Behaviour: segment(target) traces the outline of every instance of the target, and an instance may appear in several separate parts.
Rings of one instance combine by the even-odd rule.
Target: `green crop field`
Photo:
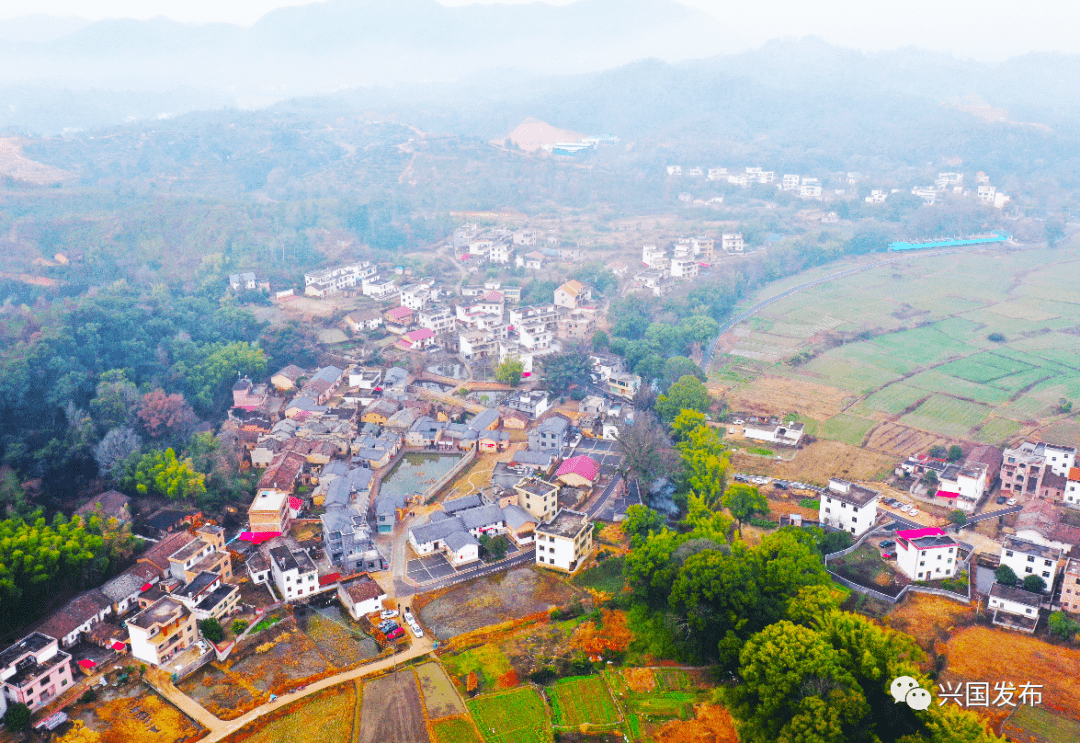
[[[567,678],[559,681],[550,692],[553,707],[554,725],[566,727],[576,727],[585,724],[601,726],[621,723],[621,717],[603,681],[600,676],[592,675]]]
[[[901,422],[916,428],[957,438],[965,437],[973,427],[981,423],[987,418],[990,408],[983,405],[935,394],[915,410],[901,418]]]
[[[537,692],[530,687],[520,687],[509,691],[478,697],[466,702],[487,743],[549,743],[553,739],[544,704]]]
[[[467,719],[455,718],[447,718],[442,720],[431,722],[430,726],[436,743],[482,743],[481,739],[477,734],[475,728]]]
[[[878,438],[866,436],[877,423],[896,421],[920,431],[953,440],[1002,444],[1022,436],[1060,432],[1055,444],[1080,445],[1080,436],[1057,424],[1080,418],[1080,285],[1061,280],[1063,276],[1080,275],[1080,240],[1053,250],[990,250],[934,256],[916,256],[802,290],[761,310],[753,322],[741,327],[739,341],[731,354],[717,354],[713,378],[740,399],[759,400],[758,410],[776,415],[796,414],[818,436],[854,446]],[[802,382],[836,389],[843,405],[792,406],[790,397],[770,411],[767,391],[779,388],[777,377],[790,379],[794,390]],[[740,349],[767,349],[783,349],[783,360],[809,350],[811,358],[799,366],[738,356]],[[764,287],[751,301],[777,295],[781,287]],[[1062,399],[1072,402],[1076,412],[1069,417],[1058,411]],[[927,436],[912,436],[912,446],[926,445]],[[784,286],[799,285],[798,279],[785,279]]]
[[[826,420],[820,430],[820,437],[839,441],[853,445],[859,445],[870,430],[876,425],[875,421],[848,414],[841,414]]]

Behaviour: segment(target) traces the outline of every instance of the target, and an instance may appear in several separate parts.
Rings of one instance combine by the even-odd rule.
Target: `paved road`
[[[732,329],[735,325],[748,319],[765,307],[804,289],[823,283],[889,264],[904,261],[914,257],[925,257],[992,248],[998,246],[1017,247],[1006,243],[998,243],[947,249],[920,251],[909,251],[898,257],[878,261],[842,270],[818,279],[802,283],[770,298],[760,301],[722,325],[718,334],[709,345],[703,355],[701,368],[707,373],[720,338]]]
[[[434,646],[430,636],[414,640],[409,649],[392,657],[373,662],[312,683],[296,691],[280,696],[272,702],[268,702],[234,720],[224,721],[210,713],[181,691],[165,678],[155,679],[152,683],[157,690],[171,702],[211,732],[204,740],[210,743],[218,741],[255,720],[285,705],[337,684],[362,678],[368,675],[392,668],[405,661],[430,654]]]
[[[1014,506],[980,514],[975,516],[969,517],[967,521],[961,528],[965,528],[976,523],[987,520],[1015,513],[1019,513],[1024,509],[1020,504]]]

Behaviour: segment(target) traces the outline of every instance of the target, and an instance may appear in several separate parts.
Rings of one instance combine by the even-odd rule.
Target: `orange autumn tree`
[[[602,656],[607,653],[620,653],[626,651],[632,638],[628,626],[625,612],[608,610],[601,611],[600,621],[593,620],[584,623],[577,628],[572,639],[573,647],[580,650],[589,657]]]

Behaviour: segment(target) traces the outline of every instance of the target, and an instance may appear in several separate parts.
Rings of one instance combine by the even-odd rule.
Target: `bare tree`
[[[665,430],[650,412],[638,412],[633,424],[620,426],[616,441],[616,448],[624,457],[625,469],[630,476],[638,478],[646,489],[661,477],[671,477],[678,471],[680,458]]]
[[[94,448],[94,457],[101,472],[110,476],[114,474],[114,469],[131,455],[140,453],[142,444],[140,437],[131,427],[118,427],[110,430]]]

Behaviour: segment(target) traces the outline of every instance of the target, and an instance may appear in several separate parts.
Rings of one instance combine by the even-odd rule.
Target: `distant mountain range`
[[[186,25],[160,17],[144,21],[123,19],[82,24],[78,20],[33,16],[0,23],[0,87],[32,84],[50,88],[157,91],[184,86],[230,93],[240,105],[258,105],[288,97],[324,93],[362,85],[451,80],[489,68],[510,68],[533,74],[567,74],[609,68],[647,57],[676,60],[707,56],[732,48],[733,38],[711,15],[670,0],[582,0],[562,7],[544,4],[443,6],[434,0],[329,0],[325,2],[273,10],[250,27],[218,23]]]

